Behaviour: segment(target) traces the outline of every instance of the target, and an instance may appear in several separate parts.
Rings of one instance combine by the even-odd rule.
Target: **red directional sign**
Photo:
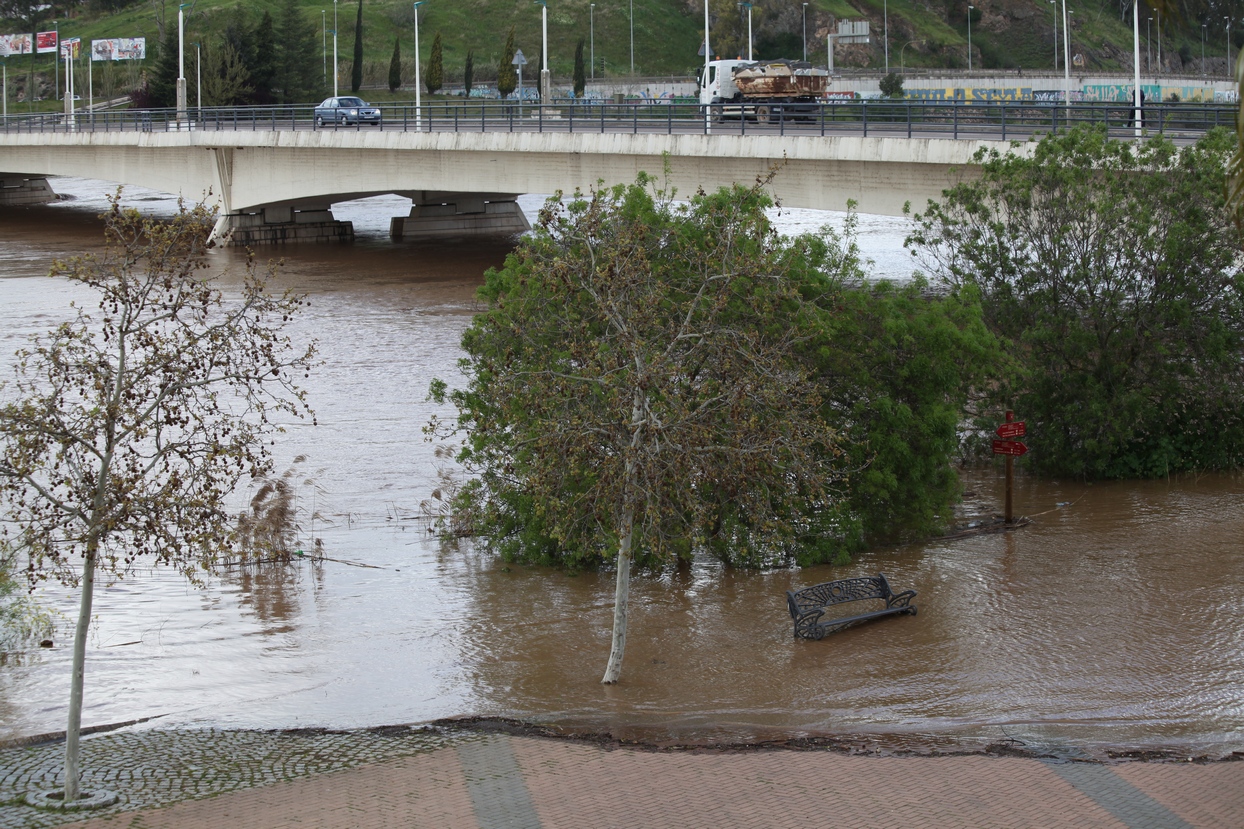
[[[1001,425],[997,428],[996,433],[999,438],[1008,439],[1026,436],[1026,424],[1023,420],[1014,422],[1008,422]]]
[[[1009,440],[992,440],[992,447],[993,454],[1016,456],[1022,456],[1028,451],[1028,447],[1023,443],[1019,441]]]

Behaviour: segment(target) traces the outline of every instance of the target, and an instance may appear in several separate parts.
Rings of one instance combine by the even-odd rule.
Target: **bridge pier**
[[[211,237],[221,244],[233,246],[252,246],[293,242],[351,242],[354,238],[353,222],[335,220],[328,206],[269,206],[247,211],[235,212],[220,215]]]
[[[394,217],[391,221],[390,236],[395,239],[410,238],[419,239],[464,236],[513,236],[530,230],[530,224],[512,194],[447,192],[443,191],[419,191],[411,195],[414,203],[407,217]]]
[[[17,174],[0,173],[0,206],[14,206],[43,204],[57,200],[57,196],[45,178],[28,177]]]

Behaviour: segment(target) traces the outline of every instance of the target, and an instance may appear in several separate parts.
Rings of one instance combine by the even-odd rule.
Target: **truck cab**
[[[706,105],[735,100],[740,93],[733,81],[735,67],[747,65],[749,61],[737,60],[713,60],[700,69],[698,80],[700,90],[699,101],[702,105]]]

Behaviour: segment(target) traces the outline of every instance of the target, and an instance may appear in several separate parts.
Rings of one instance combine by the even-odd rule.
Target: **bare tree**
[[[141,559],[174,567],[194,583],[211,570],[216,557],[238,541],[224,503],[241,479],[268,474],[272,465],[264,438],[280,428],[273,418],[311,414],[295,378],[309,369],[315,346],[296,346],[281,328],[306,303],[299,296],[269,294],[264,273],[249,263],[240,295],[228,297],[200,272],[206,267],[205,241],[214,216],[200,205],[164,223],[120,208],[117,197],[107,218],[105,252],[54,263],[51,273],[93,290],[99,297],[96,313],[78,307],[76,316],[19,352],[15,379],[0,409],[0,501],[8,518],[3,539],[24,555],[31,582],[52,578],[80,587],[80,606],[75,633],[65,760],[64,803],[80,797],[79,750],[86,642],[97,570],[120,578]]]

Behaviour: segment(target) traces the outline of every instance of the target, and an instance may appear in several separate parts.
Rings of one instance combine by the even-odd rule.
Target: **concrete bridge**
[[[225,242],[252,244],[296,240],[345,240],[353,237],[350,224],[332,219],[332,203],[392,192],[413,199],[411,215],[393,218],[394,237],[518,232],[528,227],[515,201],[516,194],[543,193],[632,181],[641,170],[660,176],[668,158],[668,183],[685,195],[739,182],[748,184],[778,166],[772,190],[785,206],[841,210],[853,199],[862,213],[900,215],[908,201],[917,211],[957,180],[979,146],[1007,147],[1001,140],[873,135],[782,134],[749,128],[747,135],[545,131],[484,132],[391,130],[386,129],[215,129],[211,130],[0,132],[0,204],[47,198],[46,176],[70,175],[131,184],[219,204],[222,213],[215,232]]]

